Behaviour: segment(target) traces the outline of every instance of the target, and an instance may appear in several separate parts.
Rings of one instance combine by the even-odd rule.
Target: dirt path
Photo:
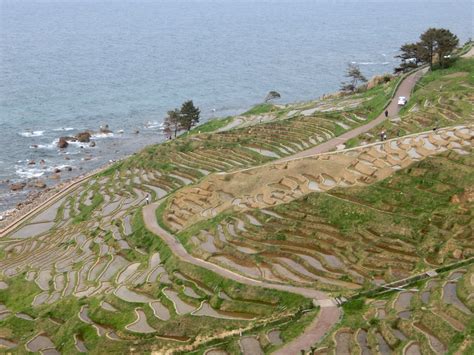
[[[343,144],[350,139],[357,137],[357,136],[370,130],[378,125],[387,119],[396,117],[400,109],[398,105],[398,96],[404,96],[409,98],[416,83],[426,71],[428,69],[421,69],[411,74],[404,79],[399,86],[393,98],[387,108],[389,113],[387,118],[383,111],[377,118],[366,124],[358,127],[339,136],[329,140],[319,145],[284,158],[272,162],[272,163],[285,161],[327,152],[336,149],[337,146]]]
[[[472,47],[471,47],[469,51],[461,56],[462,57],[469,58],[474,57],[474,46]]]
[[[274,284],[256,280],[246,277],[219,266],[194,257],[187,253],[182,244],[171,234],[159,226],[156,219],[156,210],[159,204],[155,203],[142,208],[145,226],[151,231],[162,238],[176,256],[184,261],[209,270],[222,276],[247,285],[264,287],[298,294],[315,299],[322,309],[310,325],[305,329],[304,333],[278,350],[276,354],[280,355],[300,353],[303,349],[308,350],[322,339],[340,319],[342,312],[328,296],[323,292],[311,289],[286,285]],[[389,114],[387,118],[383,113],[367,124],[345,133],[320,145],[279,160],[282,161],[309,156],[330,151],[348,140],[368,131],[390,117],[396,117],[400,109],[397,102],[400,95],[409,98],[416,83],[426,71],[418,70],[410,75],[401,82],[393,98],[387,108]]]
[[[308,350],[322,339],[338,321],[341,315],[341,311],[336,307],[331,308],[322,308],[315,320],[305,329],[304,333],[275,352],[273,353],[277,355],[300,354],[302,349]]]
[[[152,232],[161,238],[178,258],[193,265],[204,268],[224,277],[246,285],[261,287],[298,294],[308,298],[312,298],[321,307],[321,311],[312,323],[310,324],[302,335],[279,350],[278,354],[287,354],[298,353],[303,349],[309,350],[311,346],[320,341],[323,336],[331,329],[341,316],[341,312],[332,299],[328,298],[326,294],[320,291],[312,289],[287,285],[275,284],[252,279],[236,273],[212,263],[196,258],[189,254],[175,236],[165,230],[157,223],[156,212],[159,203],[154,203],[143,207],[143,215],[145,226]]]
[[[161,238],[178,258],[193,265],[207,269],[223,277],[245,284],[253,286],[262,287],[298,294],[308,298],[312,298],[319,301],[328,300],[327,295],[323,292],[308,288],[279,284],[275,284],[257,280],[244,276],[212,263],[194,257],[187,252],[184,247],[176,238],[176,237],[158,225],[156,217],[156,210],[160,203],[153,203],[143,208],[143,215],[145,226],[155,234],[161,237]]]

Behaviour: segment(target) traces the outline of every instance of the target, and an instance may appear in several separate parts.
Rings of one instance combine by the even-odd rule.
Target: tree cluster
[[[200,109],[194,105],[192,99],[183,103],[180,109],[175,109],[168,112],[164,122],[164,133],[170,138],[174,135],[175,138],[180,130],[186,130],[188,131],[199,122],[200,114]]]
[[[425,63],[430,65],[431,70],[437,62],[442,67],[446,67],[450,62],[450,53],[458,46],[459,42],[458,37],[446,29],[440,28],[430,28],[420,35],[420,40],[415,43],[407,43],[401,46],[400,51],[401,53],[396,57],[401,59],[401,65],[395,69],[395,72],[405,71],[418,66],[421,63]]]

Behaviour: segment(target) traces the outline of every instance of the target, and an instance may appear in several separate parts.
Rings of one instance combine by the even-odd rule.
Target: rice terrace
[[[130,353],[223,354],[472,354],[474,322],[474,61],[471,43],[458,50],[449,67],[431,70],[425,65],[381,81],[366,90],[324,97],[310,102],[281,105],[264,103],[241,115],[208,122],[162,144],[153,145],[75,183],[4,228],[0,235],[0,353],[78,354]],[[408,104],[399,108],[397,97],[408,96]]]

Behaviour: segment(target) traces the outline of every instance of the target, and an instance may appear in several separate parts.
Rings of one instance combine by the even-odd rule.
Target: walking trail
[[[398,97],[405,96],[408,100],[416,83],[427,70],[427,68],[425,69],[418,70],[408,76],[402,81],[397,89],[395,94],[386,109],[388,112],[388,117],[385,117],[385,113],[383,112],[375,119],[364,125],[360,126],[337,137],[331,139],[319,145],[278,160],[273,162],[280,162],[327,152],[336,149],[339,145],[343,144],[349,140],[358,136],[363,133],[367,132],[384,121],[388,119],[397,117],[401,107],[398,104]]]
[[[175,236],[165,230],[157,223],[156,210],[161,203],[157,202],[143,208],[144,225],[152,232],[161,238],[178,258],[193,265],[207,269],[221,276],[247,285],[263,287],[297,294],[314,299],[314,303],[321,307],[320,313],[305,330],[304,333],[275,352],[279,355],[299,353],[303,350],[308,350],[322,339],[338,321],[341,316],[341,310],[337,307],[336,302],[323,292],[312,289],[287,285],[269,283],[249,278],[204,260],[196,258],[189,254]],[[384,112],[369,123],[330,140],[320,145],[298,153],[282,160],[294,159],[327,152],[350,139],[370,130],[385,120],[396,116],[400,109],[397,102],[399,96],[404,96],[408,99],[417,81],[424,74],[425,70],[418,70],[408,76],[402,81],[387,108],[389,114],[386,118]]]

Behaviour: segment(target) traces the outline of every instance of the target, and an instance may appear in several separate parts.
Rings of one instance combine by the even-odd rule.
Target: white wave
[[[57,141],[52,143],[46,144],[38,144],[36,148],[33,149],[46,149],[50,150],[56,148],[57,146]],[[29,147],[32,148],[34,147]]]
[[[58,165],[50,167],[46,169],[47,171],[52,172],[56,170],[57,169],[62,170],[68,167],[71,167],[71,164],[60,164],[62,165]]]
[[[28,179],[41,177],[42,176],[47,172],[51,173],[58,169],[62,171],[68,167],[72,167],[73,166],[69,160],[68,164],[63,164],[55,165],[47,167],[43,167],[43,168],[27,166],[27,167],[15,165],[15,171],[18,176],[24,179]]]
[[[19,177],[28,179],[31,178],[36,178],[41,176],[45,174],[45,169],[33,168],[20,167],[16,166],[15,168],[16,168],[15,172]]]
[[[27,131],[23,132],[20,132],[19,134],[20,136],[29,138],[30,137],[38,137],[43,135],[44,133],[44,131]]]
[[[155,129],[157,128],[161,130],[164,128],[164,122],[153,121],[149,121],[144,124],[145,128],[151,129]]]
[[[62,128],[56,128],[52,130],[54,131],[70,131],[75,129],[72,127],[60,127]]]
[[[387,65],[391,63],[389,62],[357,62],[353,61],[350,63],[360,65]]]
[[[51,142],[52,143],[46,144],[39,144],[37,145],[37,149],[47,149],[49,150],[56,149],[59,141],[59,139],[56,139]],[[84,147],[84,148],[88,146],[88,143],[84,143],[76,141],[68,141],[68,146]]]
[[[96,139],[105,138],[109,138],[114,136],[114,134],[112,133],[94,133],[91,137]]]
[[[84,147],[84,148],[89,146],[89,143],[87,143],[76,141],[68,141],[69,146]]]

